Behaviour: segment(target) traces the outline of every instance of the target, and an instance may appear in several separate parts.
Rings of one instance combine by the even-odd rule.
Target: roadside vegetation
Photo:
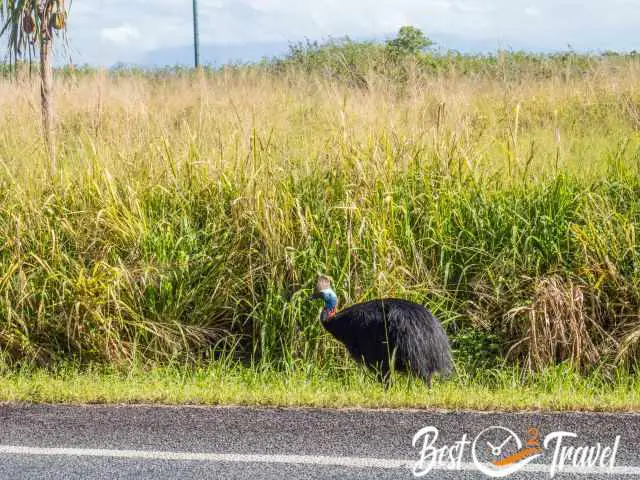
[[[529,55],[515,52],[472,56],[434,49],[419,30],[408,28],[385,44],[333,40],[325,44],[295,44],[286,58],[195,72],[179,69],[159,71],[68,69],[56,71],[57,171],[51,177],[49,152],[40,139],[37,82],[25,74],[0,80],[0,346],[2,361],[0,399],[45,401],[125,401],[500,408],[637,409],[638,403],[637,363],[640,355],[640,252],[635,241],[640,222],[640,57],[634,53]],[[401,296],[424,303],[441,319],[452,341],[459,373],[428,392],[411,379],[400,379],[388,393],[357,367],[319,324],[317,306],[305,300],[319,271],[332,276],[342,305],[380,296]]]
[[[296,364],[283,369],[262,364],[259,368],[221,362],[193,365],[168,364],[149,366],[134,365],[124,368],[102,364],[80,369],[75,365],[59,365],[52,369],[26,368],[6,370],[0,377],[0,397],[3,401],[22,402],[154,404],[229,405],[333,408],[431,408],[514,411],[531,410],[637,412],[640,408],[640,382],[637,377],[621,371],[609,376],[596,371],[586,376],[565,366],[551,367],[535,375],[524,375],[520,369],[511,367],[473,373],[459,370],[454,382],[436,382],[430,391],[418,380],[404,376],[397,378],[389,389],[385,390],[375,376],[344,362],[344,369],[337,370]]]

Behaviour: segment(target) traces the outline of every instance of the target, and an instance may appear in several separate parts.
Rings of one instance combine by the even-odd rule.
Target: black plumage
[[[324,328],[345,345],[353,358],[376,370],[383,381],[387,382],[392,367],[397,371],[411,372],[421,378],[431,387],[431,378],[435,372],[447,377],[452,371],[453,365],[451,351],[447,336],[439,321],[424,306],[407,300],[391,298],[369,301],[351,306],[334,314],[325,312],[326,305],[321,318]],[[323,297],[322,292],[318,292],[315,297]],[[329,289],[334,299],[335,294]]]

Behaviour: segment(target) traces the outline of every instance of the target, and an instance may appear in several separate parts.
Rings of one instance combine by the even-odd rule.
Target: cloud
[[[138,29],[127,23],[124,24],[115,28],[103,28],[101,31],[101,38],[109,42],[119,45],[127,45],[142,37]]]

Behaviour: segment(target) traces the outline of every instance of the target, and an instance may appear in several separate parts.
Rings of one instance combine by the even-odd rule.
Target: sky
[[[420,28],[441,47],[470,52],[493,51],[502,48],[536,51],[554,51],[572,48],[579,51],[640,50],[640,0],[321,0],[199,0],[202,63],[222,64],[231,61],[249,61],[286,52],[289,43],[309,38],[315,40],[346,36],[356,39],[389,39],[402,25],[413,25]],[[148,66],[157,65],[190,64],[192,60],[192,0],[74,0],[70,6],[69,33],[69,50],[58,58],[58,62],[71,58],[74,63],[109,66],[118,63],[130,63]]]

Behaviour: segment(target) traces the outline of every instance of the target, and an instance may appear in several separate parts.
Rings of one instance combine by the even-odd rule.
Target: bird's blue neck
[[[324,301],[324,305],[327,310],[333,310],[337,305],[337,296],[334,291],[330,288],[326,288],[328,289],[322,290]]]

